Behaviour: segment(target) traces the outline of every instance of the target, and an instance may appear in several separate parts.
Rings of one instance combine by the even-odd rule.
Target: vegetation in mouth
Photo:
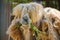
[[[43,37],[41,36],[46,36],[47,33],[45,32],[40,31],[36,26],[31,23],[30,24],[30,28],[33,32],[33,36],[35,36],[36,40],[39,40]],[[19,28],[23,25],[19,23],[18,23],[19,27],[17,28]]]
[[[40,40],[42,36],[42,35],[46,35],[46,32],[43,32],[41,31],[35,26],[31,23],[30,26],[31,24],[31,29],[32,29],[34,33],[33,33],[36,38],[36,40]]]

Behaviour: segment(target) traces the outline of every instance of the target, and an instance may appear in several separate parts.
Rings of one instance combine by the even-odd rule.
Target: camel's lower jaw
[[[21,26],[22,32],[23,30],[23,35],[25,40],[30,40],[31,35],[30,37],[31,33],[30,35],[30,28],[29,27],[25,25],[26,26]]]

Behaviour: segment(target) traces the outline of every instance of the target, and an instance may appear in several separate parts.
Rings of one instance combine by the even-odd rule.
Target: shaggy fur
[[[24,22],[22,20],[24,19],[22,19],[26,13],[27,16],[28,14],[28,18],[32,21],[28,21],[31,22],[35,25],[37,24],[35,23],[41,20],[42,20],[43,12],[43,6],[37,3],[27,3],[25,4],[21,4],[17,5],[14,9],[13,7],[13,11],[14,12],[11,14],[15,16],[11,23],[11,24],[8,29],[7,32],[8,35],[12,38],[14,39],[12,40],[34,40],[32,37],[33,33],[32,35],[32,31],[30,31],[30,29],[29,25],[24,25]],[[20,26],[17,24],[22,23],[23,25],[23,27],[22,25],[20,29]]]
[[[45,18],[47,18],[48,21],[49,19],[48,23],[50,20],[50,23],[48,27],[49,33],[49,39],[52,40],[59,40],[59,38],[60,34],[58,37],[58,34],[56,30],[60,30],[60,29],[57,28],[60,28],[60,11],[57,11],[59,10],[52,8],[48,7],[44,9],[45,13],[46,11]]]
[[[18,5],[14,8],[13,9],[12,15],[14,15],[15,16],[11,23],[11,24],[8,29],[7,32],[8,35],[14,40],[36,40],[35,36],[34,38],[33,36],[34,36],[33,32],[30,28],[30,27],[29,23],[31,23],[37,27],[37,28],[43,32],[46,32],[46,35],[42,35],[40,36],[41,40],[59,40],[60,32],[60,11],[59,11],[56,9],[48,7],[47,8],[43,8],[43,6],[37,3],[28,3],[24,4],[20,4]],[[27,15],[28,23],[28,24],[25,22],[23,18],[26,18]],[[20,26],[20,22],[22,25],[23,26]],[[25,24],[26,24],[26,25],[25,26]]]

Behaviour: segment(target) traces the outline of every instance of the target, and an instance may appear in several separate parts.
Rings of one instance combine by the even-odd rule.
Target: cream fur
[[[45,17],[48,19],[49,19],[50,22],[51,22],[51,24],[49,24],[50,26],[48,27],[48,30],[49,30],[49,38],[50,40],[59,40],[58,35],[56,29],[59,30],[59,29],[57,29],[57,28],[60,28],[59,26],[60,26],[60,11],[56,9],[48,7],[43,10],[46,12]],[[59,24],[59,25],[56,25]],[[55,29],[56,28],[56,29]]]
[[[33,36],[33,32],[30,30],[30,25],[22,25],[22,26],[20,26],[18,25],[18,22],[23,24],[21,21],[22,21],[21,19],[22,19],[23,16],[24,16],[24,14],[28,15],[28,18],[29,18],[29,24],[31,22],[33,23],[33,25],[36,25],[38,27],[37,25],[39,25],[39,29],[41,29],[42,31],[45,32],[45,30],[48,28],[48,30],[49,31],[47,35],[49,36],[43,35],[40,38],[42,38],[42,40],[60,40],[58,39],[58,36],[56,32],[55,27],[58,31],[60,27],[60,25],[57,24],[60,24],[60,11],[56,9],[53,8],[50,8],[51,7],[43,8],[43,6],[41,4],[38,4],[38,3],[26,3],[26,4],[20,4],[13,8],[13,12],[12,12],[12,15],[14,15],[15,16],[14,19],[12,20],[11,25],[9,27],[7,31],[7,33],[13,40],[33,40],[33,37],[32,36]],[[39,22],[42,22],[42,23],[39,23]],[[43,16],[45,17],[43,18]],[[42,25],[40,26],[40,24]],[[59,33],[60,33],[60,30]],[[43,20],[41,21],[41,20]],[[54,22],[53,21],[54,20]],[[42,28],[41,27],[42,26]],[[38,23],[37,22],[38,22]]]
[[[39,21],[42,19],[42,16],[43,16],[43,6],[37,3],[26,3],[26,4],[20,4],[13,8],[13,12],[12,12],[12,15],[16,16],[14,18],[13,21],[11,22],[11,25],[9,27],[7,31],[7,33],[10,37],[13,38],[13,40],[23,40],[24,38],[25,40],[31,40],[32,37],[30,36],[31,35],[30,28],[28,27],[28,25],[25,25],[25,26],[23,25],[21,29],[20,28],[16,28],[19,27],[18,22],[20,22],[24,14],[26,14],[26,13],[30,15],[28,15],[30,18],[32,23],[35,23]],[[24,26],[24,27],[23,26]]]

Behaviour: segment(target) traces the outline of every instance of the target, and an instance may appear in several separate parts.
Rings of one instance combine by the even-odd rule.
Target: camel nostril
[[[28,14],[24,14],[20,22],[23,24],[29,24],[30,23],[30,19]]]
[[[29,23],[29,19],[28,16],[24,16],[22,19],[22,23],[24,24],[28,24]]]
[[[22,19],[26,22],[28,22],[28,19]]]
[[[22,19],[26,22],[28,22],[28,18],[24,18]]]

